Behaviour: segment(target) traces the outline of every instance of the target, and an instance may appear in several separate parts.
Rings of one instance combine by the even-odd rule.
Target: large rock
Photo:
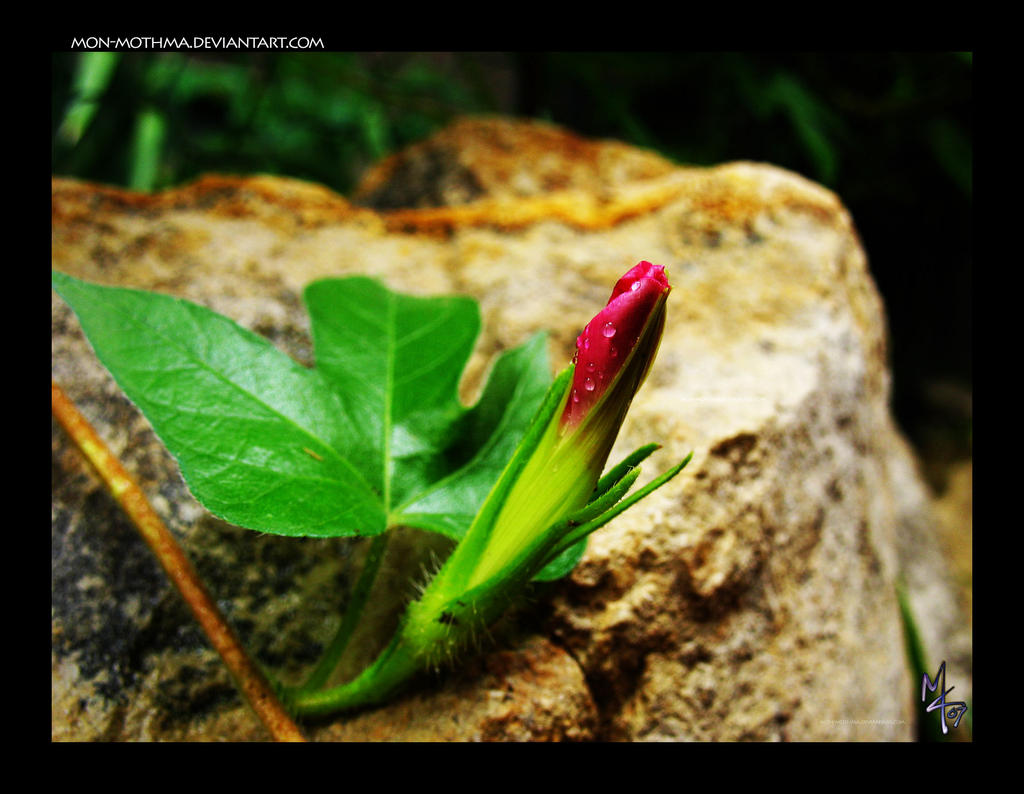
[[[944,661],[958,697],[970,692],[971,639],[948,575],[930,497],[890,414],[885,315],[851,219],[835,194],[768,164],[734,163],[712,168],[682,168],[622,144],[586,141],[549,125],[470,119],[370,170],[353,204],[321,187],[288,179],[211,177],[152,197],[58,178],[53,181],[53,267],[92,281],[160,290],[203,303],[262,333],[303,362],[311,357],[300,291],[313,278],[360,273],[412,294],[466,293],[481,301],[485,328],[464,383],[468,400],[494,354],[548,327],[553,361],[568,364],[576,335],[622,272],[643,258],[667,266],[674,287],[660,356],[632,410],[612,459],[654,439],[665,447],[647,463],[646,480],[694,450],[694,460],[682,475],[596,534],[579,569],[496,629],[494,647],[453,674],[427,678],[384,708],[306,726],[311,739],[912,740],[923,705],[905,650],[896,586],[903,582],[931,665]],[[266,736],[143,545],[55,425],[53,436],[53,738],[262,740]],[[53,374],[144,486],[258,660],[287,678],[299,676],[334,630],[362,548],[359,541],[298,540],[256,535],[213,520],[189,497],[169,456],[91,354],[69,309],[53,297]],[[407,532],[392,546],[389,568],[415,572],[444,546]],[[371,655],[379,638],[368,633],[357,646],[353,667]],[[382,583],[375,604],[391,604],[409,591]]]

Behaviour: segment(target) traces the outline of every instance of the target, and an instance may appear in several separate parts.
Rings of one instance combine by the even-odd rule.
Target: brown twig
[[[223,617],[179,545],[132,478],[57,384],[52,381],[52,411],[54,416],[95,469],[119,504],[133,522],[192,611],[209,639],[228,667],[238,686],[259,718],[277,741],[306,741],[276,696],[263,674],[247,655],[233,631]]]

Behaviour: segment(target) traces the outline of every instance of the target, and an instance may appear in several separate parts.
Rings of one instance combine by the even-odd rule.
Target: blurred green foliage
[[[123,146],[144,113],[168,132],[161,145],[147,153],[147,168],[160,175],[156,187],[177,183],[208,170],[279,173],[314,179],[341,190],[350,189],[362,166],[425,136],[460,114],[489,112],[545,117],[586,134],[614,137],[659,150],[678,161],[705,164],[740,158],[764,160],[793,168],[830,187],[857,172],[874,175],[861,158],[883,148],[919,147],[934,167],[969,198],[971,190],[971,53],[880,53],[861,55],[706,53],[551,53],[491,54],[345,53],[188,55],[180,53],[58,53],[53,62],[54,172],[129,185],[138,159]],[[512,73],[504,91],[495,90],[497,73]]]
[[[150,190],[176,184],[206,172],[273,173],[321,182],[343,192],[348,191],[366,166],[394,150],[425,137],[458,113],[493,110],[496,101],[481,90],[473,59],[455,55],[440,65],[412,54],[297,54],[253,53],[202,57],[178,53],[64,54],[54,56],[53,83],[54,136],[53,173]]]
[[[863,179],[869,192],[914,190],[894,173],[879,181],[879,170],[894,166],[892,155],[914,153],[969,199],[971,194],[971,53],[774,54],[724,53],[571,53],[307,53],[303,54],[59,53],[53,57],[53,172],[124,185],[136,184],[140,167],[156,175],[152,188],[176,184],[206,171],[267,172],[311,179],[348,192],[366,164],[428,135],[458,115],[490,112],[547,118],[584,134],[617,138],[657,150],[682,163],[709,164],[736,159],[763,160],[791,168],[834,189]],[[904,161],[902,171],[909,174],[915,163]],[[124,147],[132,138],[141,150]]]
[[[677,162],[701,165],[741,159],[764,161],[794,170],[833,189],[852,212],[889,311],[897,415],[917,442],[951,446],[954,457],[969,447],[970,409],[949,394],[971,388],[972,57],[970,53],[299,53],[127,53],[55,53],[52,63],[53,173],[148,190],[179,184],[202,173],[274,173],[318,182],[348,194],[366,167],[383,156],[423,138],[461,114],[494,113],[548,119],[589,137],[615,138],[658,151]]]

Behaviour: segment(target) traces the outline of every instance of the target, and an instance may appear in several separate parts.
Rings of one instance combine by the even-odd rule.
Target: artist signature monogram
[[[933,681],[925,672],[922,679],[921,699],[924,703],[926,699],[926,691],[934,693],[937,689],[940,693],[926,708],[926,712],[931,712],[936,710],[940,712],[941,725],[943,734],[948,734],[947,720],[952,721],[954,727],[958,727],[960,721],[967,709],[967,704],[962,701],[946,701],[946,697],[955,687],[945,688],[945,674],[946,662],[943,661]]]

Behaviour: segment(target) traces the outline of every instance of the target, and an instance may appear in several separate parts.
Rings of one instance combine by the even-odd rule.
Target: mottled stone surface
[[[312,278],[360,273],[414,294],[465,293],[480,300],[485,328],[464,380],[468,399],[493,355],[548,327],[553,362],[568,364],[577,332],[605,301],[616,277],[642,258],[667,266],[674,287],[660,356],[633,408],[612,459],[654,439],[665,446],[646,465],[644,481],[694,450],[694,460],[680,477],[594,535],[581,567],[499,628],[485,654],[451,674],[425,677],[404,697],[380,709],[306,726],[311,738],[327,740],[903,740],[913,738],[920,697],[905,654],[894,584],[904,581],[931,661],[948,660],[947,676],[962,697],[970,692],[971,638],[938,528],[959,523],[942,520],[890,415],[885,316],[851,219],[835,195],[789,172],[749,162],[686,169],[622,144],[586,141],[549,125],[470,119],[383,163],[368,174],[354,204],[316,185],[283,179],[211,177],[152,197],[56,178],[53,184],[53,267],[87,280],[159,290],[200,302],[257,331],[306,364],[311,355],[300,291]],[[58,740],[263,740],[267,735],[238,697],[223,667],[131,528],[54,424],[52,529],[53,737]],[[260,662],[294,680],[334,631],[363,548],[358,542],[275,538],[233,528],[211,518],[187,494],[171,460],[89,351],[69,310],[53,296],[52,373],[136,477],[197,565],[225,613]],[[412,532],[396,541],[388,567],[417,572],[445,549]],[[387,626],[389,605],[408,595],[408,588],[383,588],[374,596]],[[356,654],[368,659],[380,639],[363,636]]]

